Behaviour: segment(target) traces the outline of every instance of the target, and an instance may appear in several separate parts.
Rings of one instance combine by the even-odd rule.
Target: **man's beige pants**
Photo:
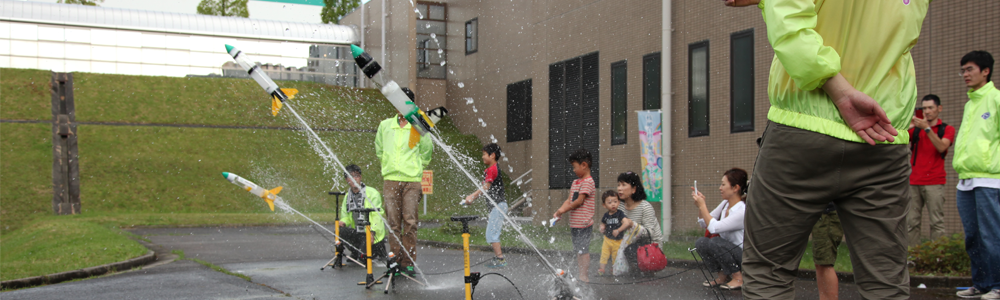
[[[930,239],[934,240],[946,235],[944,220],[944,210],[943,205],[945,201],[944,191],[945,191],[944,185],[910,185],[910,192],[911,196],[907,224],[908,222],[908,235],[909,245],[918,245],[921,241],[921,233],[922,213],[923,207],[926,207],[930,222]]]
[[[384,181],[383,198],[388,226],[392,231],[387,238],[391,249],[401,267],[412,266],[417,256],[416,252],[418,216],[418,205],[421,198],[421,182]],[[406,252],[402,251],[405,247]]]

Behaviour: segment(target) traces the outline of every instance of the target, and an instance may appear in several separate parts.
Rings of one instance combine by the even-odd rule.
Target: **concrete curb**
[[[76,279],[102,275],[121,270],[128,270],[136,267],[145,265],[156,260],[156,255],[154,251],[148,250],[146,254],[141,256],[123,261],[92,267],[46,275],[5,281],[0,282],[0,288],[5,289],[13,289],[29,287],[47,284],[52,284]]]
[[[910,286],[915,287],[922,283],[929,288],[944,288],[963,287],[972,286],[971,277],[924,276],[910,276]],[[418,240],[418,244],[440,248],[453,249],[463,249],[462,245],[444,242],[425,240]],[[674,259],[670,259],[668,266],[691,268],[696,268],[701,265],[692,260]],[[511,247],[503,247],[504,253],[535,254],[533,250],[527,248]],[[817,273],[813,270],[798,270],[798,279],[804,279],[815,280]],[[837,272],[837,277],[840,282],[854,282],[854,274],[846,272]],[[546,250],[539,249],[544,255],[573,255],[572,251]],[[470,250],[493,252],[492,247],[483,245],[470,245]]]

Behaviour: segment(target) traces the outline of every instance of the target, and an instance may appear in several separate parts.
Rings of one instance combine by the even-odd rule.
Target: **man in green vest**
[[[1000,235],[1000,153],[1000,93],[991,80],[994,61],[991,55],[984,51],[974,51],[965,55],[961,60],[961,74],[969,90],[968,94],[969,100],[966,104],[956,143],[953,165],[959,176],[956,200],[965,235],[966,250],[971,261],[971,274],[973,286],[967,290],[957,292],[958,296],[965,298],[1000,299]]]
[[[413,148],[409,146],[411,126],[400,114],[380,122],[374,143],[376,154],[380,161],[382,174],[384,181],[383,194],[389,229],[397,235],[389,240],[390,248],[395,255],[402,271],[410,275],[415,275],[413,264],[417,256],[416,249],[418,217],[418,206],[422,192],[421,182],[423,170],[429,165],[432,158],[433,144],[429,137],[421,138]],[[405,87],[404,92],[414,101],[414,93]]]
[[[905,131],[913,115],[917,97],[915,72],[910,50],[917,41],[930,0],[871,1],[867,0],[763,0],[758,3],[766,25],[767,38],[775,53],[768,80],[769,122],[760,140],[760,149],[748,190],[743,259],[744,279],[743,292],[745,299],[793,299],[798,267],[811,230],[828,204],[835,202],[846,235],[859,292],[865,299],[908,299],[909,279],[906,267],[907,251],[906,217],[909,197],[908,135]],[[725,3],[731,6],[751,5],[755,0],[732,0]]]

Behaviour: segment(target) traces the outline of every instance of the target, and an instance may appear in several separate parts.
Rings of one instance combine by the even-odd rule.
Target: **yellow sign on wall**
[[[422,194],[428,195],[433,194],[433,170],[424,170],[423,173],[421,182],[422,190]]]

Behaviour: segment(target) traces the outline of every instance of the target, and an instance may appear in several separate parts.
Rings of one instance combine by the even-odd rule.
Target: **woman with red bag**
[[[699,211],[699,217],[698,221],[702,227],[707,229],[709,236],[699,238],[695,244],[696,249],[710,272],[718,272],[717,279],[703,283],[705,287],[718,286],[722,289],[729,290],[740,289],[743,283],[743,277],[741,272],[745,203],[748,178],[747,172],[738,168],[733,168],[724,173],[719,190],[721,195],[724,200],[711,212],[707,209],[705,196],[692,187],[692,197]]]
[[[660,225],[656,218],[656,214],[650,202],[644,201],[647,197],[639,175],[632,172],[625,172],[618,176],[618,185],[617,190],[619,198],[623,205],[620,209],[634,225],[630,230],[640,229],[638,233],[628,233],[637,237],[624,247],[623,253],[628,264],[629,273],[636,274],[651,275],[657,271],[662,270],[666,265],[666,260],[659,245],[662,241]]]

